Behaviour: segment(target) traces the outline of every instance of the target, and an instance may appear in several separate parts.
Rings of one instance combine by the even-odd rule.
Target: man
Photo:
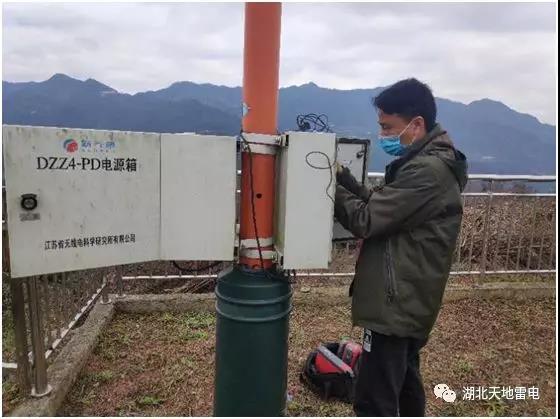
[[[461,193],[467,181],[467,165],[465,156],[455,149],[448,135],[436,121],[436,104],[429,87],[414,78],[400,81],[383,91],[373,102],[377,110],[380,129],[379,144],[384,151],[398,157],[386,167],[384,187],[371,190],[359,184],[352,176],[347,168],[338,167],[335,206],[335,216],[343,226],[363,241],[356,265],[356,275],[350,288],[353,324],[364,328],[363,352],[353,408],[358,416],[423,416],[425,412],[425,397],[419,366],[419,351],[425,344],[439,312],[462,219]]]

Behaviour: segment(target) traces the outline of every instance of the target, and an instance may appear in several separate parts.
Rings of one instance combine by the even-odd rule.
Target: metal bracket
[[[280,135],[259,134],[255,133],[243,133],[243,136],[251,145],[256,144],[268,145],[272,146],[276,146],[280,145],[282,136]]]
[[[240,246],[242,249],[247,248],[258,248],[259,243],[261,247],[272,246],[273,244],[273,237],[269,237],[267,238],[259,238],[259,239],[258,243],[256,239],[244,239],[240,241]]]
[[[282,134],[280,138],[280,141],[279,146],[282,147],[288,147],[289,145],[289,135],[287,134]]]
[[[279,266],[283,269],[284,260],[284,256],[282,252],[278,249],[276,245],[274,246],[277,257],[276,261]]]
[[[269,145],[250,143],[250,151],[253,154],[264,154],[275,155],[277,152],[277,147]],[[242,151],[244,152],[248,152],[249,150],[249,146],[246,145],[248,144],[242,143]]]
[[[251,153],[260,154],[266,154],[273,155],[277,153],[277,148],[281,146],[282,140],[283,135],[271,135],[263,134],[247,133],[243,133],[243,136],[246,141],[241,141],[241,148],[243,152],[248,151],[250,146]]]
[[[260,255],[258,249],[250,248],[241,248],[240,251],[240,256],[253,259],[259,259]],[[276,261],[277,259],[277,252],[273,250],[263,250],[261,251],[263,260],[271,260]]]

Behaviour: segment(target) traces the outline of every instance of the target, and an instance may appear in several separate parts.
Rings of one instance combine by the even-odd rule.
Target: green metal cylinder
[[[283,416],[286,399],[289,319],[292,292],[288,279],[284,274],[273,272],[249,271],[237,266],[220,273],[215,291],[217,299],[216,306],[217,315],[215,371],[214,416]]]

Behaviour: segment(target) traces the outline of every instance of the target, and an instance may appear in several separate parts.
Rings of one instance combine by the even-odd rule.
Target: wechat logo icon
[[[452,403],[456,400],[456,393],[445,384],[439,384],[434,387],[434,393],[437,399],[438,398],[442,398],[445,402]]]

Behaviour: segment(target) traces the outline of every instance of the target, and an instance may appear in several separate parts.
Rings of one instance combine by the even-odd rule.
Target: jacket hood
[[[463,191],[467,183],[468,178],[467,174],[468,166],[466,156],[460,151],[455,148],[450,137],[445,130],[444,131],[438,123],[423,139],[421,139],[410,147],[417,150],[411,150],[411,152],[417,151],[420,154],[437,156],[448,166],[456,178],[460,187],[461,191]]]

